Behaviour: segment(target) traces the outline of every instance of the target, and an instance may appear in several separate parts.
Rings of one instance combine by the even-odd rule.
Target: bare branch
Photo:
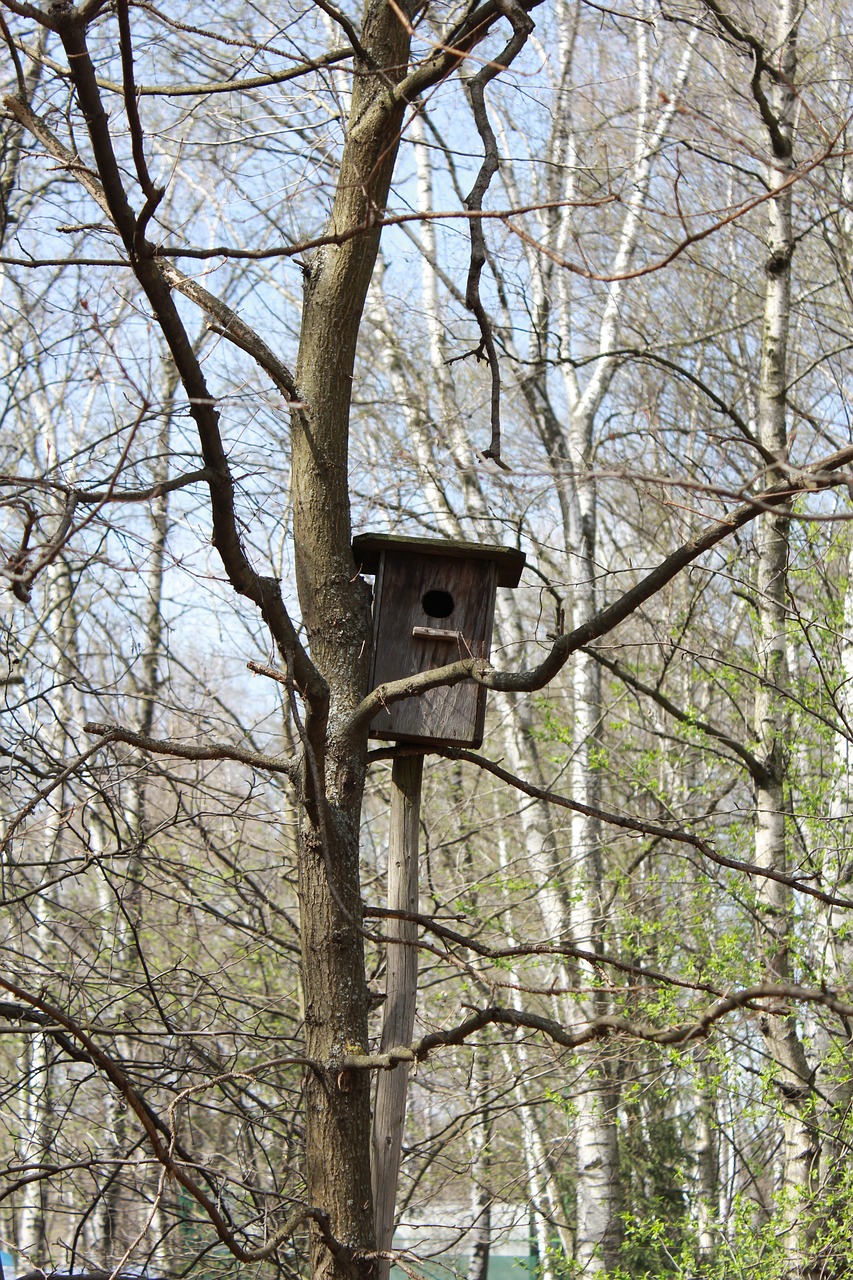
[[[853,446],[848,446],[799,471],[796,477],[764,490],[734,509],[728,516],[710,526],[664,559],[659,565],[613,603],[601,610],[587,622],[556,640],[550,653],[538,667],[519,673],[504,673],[489,669],[480,676],[474,673],[475,664],[471,663],[471,674],[489,688],[510,692],[534,691],[544,687],[556,674],[574,652],[611,631],[693,562],[749,523],[765,510],[786,506],[800,494],[824,490],[843,482],[835,473],[853,462]],[[393,693],[385,693],[389,700],[395,698]]]
[[[81,766],[99,750],[102,744],[98,743],[77,755],[75,759],[57,773],[50,782],[33,794],[31,798],[18,812],[8,825],[0,841],[0,852],[7,852],[12,838],[19,827],[38,805],[78,771]]]
[[[847,446],[816,463],[801,469],[788,480],[758,493],[671,554],[632,588],[580,626],[556,639],[548,655],[537,667],[518,672],[499,671],[483,658],[468,658],[382,685],[368,694],[354,710],[344,732],[358,734],[383,707],[407,697],[419,695],[433,688],[453,685],[467,679],[474,679],[488,688],[508,692],[531,692],[546,687],[575,652],[610,632],[692,563],[765,511],[787,506],[797,495],[821,491],[846,482],[846,478],[834,474],[853,461],[853,446]]]
[[[737,44],[745,46],[751,58],[753,65],[750,88],[763,122],[767,128],[776,158],[788,160],[792,153],[791,139],[773,110],[761,84],[761,77],[765,74],[774,82],[784,84],[785,80],[780,71],[769,62],[763,46],[752,34],[740,28],[716,0],[701,0],[705,7],[714,18],[721,29]]]
[[[134,246],[141,248],[147,225],[165,195],[165,188],[155,187],[150,176],[145,155],[144,138],[139,109],[135,80],[128,0],[115,0],[119,31],[119,43],[123,77],[123,91],[125,110],[131,135],[131,149],[138,180],[146,202],[137,220],[134,236]]]
[[[122,727],[89,721],[84,727],[85,732],[101,736],[99,748],[119,741],[143,751],[196,761],[230,760],[270,772],[293,776],[298,767],[298,762],[294,760],[243,749],[223,743],[215,743],[202,746],[196,746],[173,739],[161,740],[133,732]]]
[[[566,943],[520,942],[512,946],[492,947],[473,936],[459,933],[431,916],[422,913],[404,912],[376,906],[365,906],[364,918],[387,919],[395,918],[411,920],[424,930],[433,934],[444,942],[468,950],[485,959],[500,961],[531,956],[558,956],[582,961],[594,967],[610,968],[635,978],[700,992],[719,997],[722,993],[716,986],[696,980],[683,979],[662,971],[631,963],[605,952],[591,951]]]
[[[450,758],[465,760],[476,765],[533,798],[596,818],[603,822],[633,832],[689,845],[715,864],[746,874],[780,883],[832,906],[853,907],[853,899],[838,897],[815,888],[804,881],[771,868],[730,858],[715,851],[708,841],[684,831],[643,822],[579,803],[529,783],[515,776],[496,763],[463,748],[431,747],[429,752]]]
[[[500,7],[513,26],[512,35],[497,59],[484,65],[478,73],[467,81],[465,86],[471,105],[476,127],[484,147],[484,158],[473,186],[465,201],[468,212],[480,212],[485,195],[500,163],[495,135],[490,123],[485,102],[486,85],[508,67],[522,50],[534,28],[533,20],[517,0],[502,0]],[[470,261],[464,301],[477,320],[481,336],[478,352],[483,351],[490,367],[491,383],[490,407],[491,433],[490,443],[483,456],[506,468],[501,458],[501,388],[500,367],[491,324],[480,295],[480,280],[486,260],[486,249],[482,219],[475,218],[469,222],[471,245]]]
[[[583,279],[607,283],[632,280],[661,271],[682,256],[687,250],[741,219],[753,210],[768,202],[776,199],[838,154],[837,145],[849,125],[850,120],[847,118],[825,148],[814,154],[809,161],[794,168],[786,167],[781,180],[777,186],[739,204],[728,213],[681,240],[668,252],[656,260],[617,274],[595,271],[586,266],[566,258],[547,243],[531,235],[509,217],[505,221],[507,228],[556,265]]]
[[[397,84],[393,92],[395,100],[408,104],[414,102],[420,95],[449,77],[464,61],[473,48],[482,41],[495,21],[504,14],[503,0],[486,0],[483,4],[469,10],[443,38],[437,45],[434,53],[415,68]],[[520,7],[527,13],[538,6],[543,0],[526,0]]]
[[[136,84],[135,89],[137,97],[207,97],[212,95],[239,93],[282,84],[316,70],[320,70],[352,58],[354,52],[350,47],[331,51],[315,59],[309,59],[281,72],[272,72],[252,77],[219,81],[201,82],[182,82],[161,84]],[[43,65],[61,77],[68,79],[69,73],[66,67],[19,39],[14,39],[14,45],[35,62]],[[123,94],[123,84],[98,75],[97,81],[99,88],[112,92]]]
[[[125,194],[84,33],[74,22],[60,21],[59,27],[83,110],[89,122],[91,140],[101,180],[60,143],[43,121],[17,98],[4,98],[4,103],[47,149],[70,170],[103,209],[110,214],[127,249],[136,276],[151,305],[173,357],[198,430],[211,499],[213,541],[234,589],[254,602],[260,610],[282,655],[292,655],[297,688],[321,710],[328,705],[328,688],[308,656],[285,608],[278,580],[258,574],[247,559],[236,516],[234,484],[220,432],[218,411],[169,289],[183,279],[177,269],[155,261],[153,245],[137,240],[137,221]],[[185,280],[187,296],[206,299],[208,305],[217,302],[206,291]],[[218,306],[229,325],[238,320],[223,303]],[[248,326],[242,325],[238,333],[247,341]],[[266,345],[256,338],[258,350],[263,353]]]
[[[237,1240],[226,1219],[212,1198],[188,1173],[187,1166],[197,1164],[180,1146],[173,1131],[163,1123],[135,1087],[118,1063],[99,1046],[88,1032],[61,1010],[44,999],[31,994],[10,980],[0,977],[0,987],[61,1028],[78,1044],[85,1058],[105,1076],[123,1098],[142,1126],[152,1150],[170,1177],[179,1183],[206,1214],[221,1241],[238,1261],[245,1263],[261,1261],[272,1256],[289,1237],[300,1222],[310,1218],[317,1222],[331,1250],[344,1249],[328,1232],[328,1216],[321,1210],[303,1206],[283,1227],[261,1246],[251,1249],[244,1248]],[[180,1159],[175,1160],[172,1150],[179,1152]]]
[[[724,745],[737,755],[755,780],[766,780],[767,770],[752,752],[738,741],[709,723],[685,712],[663,693],[642,681],[618,662],[605,656],[598,648],[584,647],[582,651],[588,653],[601,665],[630,687],[650,698],[670,715],[681,723],[687,724]]]
[[[603,1015],[592,1019],[580,1032],[569,1032],[559,1022],[525,1011],[492,1006],[479,1011],[454,1028],[428,1033],[414,1047],[415,1060],[422,1061],[438,1048],[464,1044],[472,1035],[490,1025],[502,1025],[540,1032],[560,1047],[574,1049],[595,1040],[617,1035],[665,1046],[682,1045],[706,1037],[714,1024],[736,1010],[765,1011],[758,1001],[771,1001],[777,1006],[794,1001],[822,1006],[845,1018],[853,1017],[853,1006],[828,990],[800,987],[794,984],[776,984],[766,983],[743,989],[723,997],[698,1019],[664,1028],[612,1015]]]
[[[375,70],[376,62],[364,47],[349,18],[335,5],[329,0],[315,0],[316,6],[329,16],[343,31],[350,42],[353,51],[364,65]]]

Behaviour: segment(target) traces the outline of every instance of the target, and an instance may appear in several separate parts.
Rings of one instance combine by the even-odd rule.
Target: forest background
[[[537,1275],[840,1277],[851,1270],[851,680],[853,676],[853,452],[847,367],[851,345],[851,14],[844,4],[434,0],[202,5],[4,0],[0,222],[2,286],[2,775],[2,1241],[18,1267],[217,1277],[236,1272],[358,1280],[459,1262],[481,1280],[512,1216],[527,1222]],[[363,530],[498,543],[527,553],[521,588],[499,593],[492,661],[464,654],[420,680],[369,690],[370,594],[349,547]],[[427,752],[421,815],[400,810],[400,781],[420,755],[367,737],[380,706],[466,680],[490,690],[484,748]],[[390,1248],[393,1214],[461,1224],[443,1259]],[[401,906],[388,844],[391,816],[420,829],[419,894]]]

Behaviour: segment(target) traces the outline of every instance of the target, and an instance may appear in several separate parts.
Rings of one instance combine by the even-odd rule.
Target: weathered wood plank
[[[381,551],[376,583],[372,687],[447,664],[459,657],[489,657],[497,570],[495,562],[483,558],[463,559],[389,546]],[[469,680],[448,688],[438,688],[391,705],[376,716],[371,727],[372,736],[426,743],[430,742],[477,746],[482,740],[486,690]],[[458,639],[448,640],[446,632],[458,632]]]
[[[391,1070],[377,1072],[372,1148],[372,1177],[377,1250],[388,1251],[392,1243],[397,1189],[405,1116],[409,1064],[402,1062]],[[423,755],[395,758],[392,771],[391,822],[388,856],[387,902],[389,909],[415,914],[418,910],[418,841]],[[383,1054],[396,1047],[409,1047],[412,1041],[417,995],[417,927],[411,920],[387,920],[386,996],[380,1050]],[[377,1266],[377,1280],[387,1280],[391,1264],[382,1259]]]

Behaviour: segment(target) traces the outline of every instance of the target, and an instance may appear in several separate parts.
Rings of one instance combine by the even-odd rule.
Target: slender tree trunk
[[[499,543],[504,536],[500,528],[494,527],[489,506],[482,492],[476,472],[467,465],[466,456],[470,451],[444,362],[436,271],[436,249],[433,223],[426,219],[422,227],[424,308],[429,336],[430,367],[420,399],[411,396],[403,371],[404,352],[400,349],[389,317],[382,316],[381,331],[388,373],[404,411],[432,520],[450,536],[467,537],[471,531],[460,523],[433,464],[431,418],[440,420],[442,433],[459,467],[457,478],[465,493],[464,509],[476,523],[477,531]],[[558,864],[549,806],[534,802],[521,808],[527,863],[537,884],[545,937],[556,939],[566,935],[568,928],[567,907],[562,890],[563,869]],[[551,1185],[543,1141],[523,1086],[527,1056],[523,1043],[517,1045],[518,1060],[508,1066],[515,1076],[522,1126],[522,1144],[535,1225],[545,1277],[553,1277],[548,1219],[560,1220],[559,1196]],[[547,785],[531,729],[529,706],[519,699],[507,699],[502,734],[510,768],[540,785]],[[514,599],[501,593],[496,604],[499,643],[519,642],[525,632]],[[431,164],[419,121],[414,126],[421,209],[431,208]],[[487,1258],[487,1214],[484,1208],[480,1218],[483,1234],[470,1265]],[[567,986],[570,980],[564,965],[555,962],[554,977],[558,985]],[[572,1255],[567,1231],[556,1228],[567,1257]],[[480,1195],[475,1177],[472,1196]]]
[[[815,1241],[819,1250],[824,1235],[829,1241],[837,1240],[837,1219],[845,1214],[844,1176],[849,1167],[849,1137],[853,1090],[850,1065],[853,1045],[849,1022],[829,1021],[816,1009],[806,1022],[811,1054],[815,1063],[815,1126],[821,1137],[819,1204],[820,1217],[828,1230],[815,1229]],[[848,551],[841,641],[840,676],[834,695],[845,726],[836,734],[834,748],[835,775],[829,805],[828,822],[817,825],[815,856],[821,864],[823,882],[830,892],[849,898],[853,878],[853,831],[850,819],[853,784],[853,766],[849,733],[853,718],[853,545]],[[827,905],[817,910],[812,945],[815,962],[815,981],[841,990],[848,986],[853,968],[853,939],[845,922],[847,911]]]
[[[577,1203],[576,1263],[582,1276],[599,1274],[615,1268],[622,1237],[622,1192],[619,1168],[617,1119],[618,1087],[603,1056],[594,1045],[581,1053],[587,1064],[584,1083],[576,1101]],[[573,582],[573,626],[578,626],[596,612],[596,486],[590,474],[593,418],[578,414],[573,421],[570,442],[572,461],[578,479],[572,504],[571,575]],[[594,817],[573,812],[571,827],[575,889],[572,901],[572,935],[575,945],[591,951],[602,951],[604,926],[603,873],[600,821]],[[591,656],[578,652],[573,665],[573,747],[571,781],[573,799],[593,809],[600,807],[599,775],[595,756],[602,712],[599,666]],[[585,1020],[607,1011],[606,995],[584,998],[578,1011]]]
[[[45,586],[45,629],[50,638],[49,669],[56,674],[58,686],[58,709],[44,733],[47,753],[55,768],[60,768],[74,726],[70,694],[74,673],[71,657],[75,640],[70,577],[61,558],[48,567]],[[51,1108],[52,1074],[48,1036],[32,1034],[27,1045],[21,1139],[20,1144],[22,1164],[36,1166],[49,1164],[56,1139]],[[41,1179],[23,1186],[18,1231],[18,1249],[30,1267],[47,1266],[53,1260],[49,1256],[47,1183]],[[52,905],[53,892],[48,891],[41,904],[41,913],[34,926],[23,930],[18,952],[30,966],[29,984],[38,987],[52,968],[53,936],[43,913]],[[50,870],[61,856],[64,829],[61,817],[65,804],[63,787],[52,799],[40,832],[43,864],[49,880]]]
[[[23,1110],[20,1149],[21,1164],[27,1170],[49,1162],[53,1138],[50,1121],[50,1067],[48,1059],[47,1037],[39,1033],[29,1036],[26,1047],[24,1085],[25,1101]],[[47,1224],[46,1183],[40,1178],[25,1185],[21,1197],[18,1230],[18,1249],[28,1268],[47,1265]]]
[[[564,379],[571,415],[568,432],[550,413],[539,413],[542,435],[562,488],[569,578],[572,585],[572,626],[579,626],[597,611],[597,515],[594,473],[595,422],[618,366],[614,355],[621,324],[622,275],[632,259],[640,233],[641,212],[649,186],[654,155],[668,129],[692,59],[692,41],[688,41],[675,82],[675,91],[653,125],[655,101],[648,30],[642,22],[637,29],[637,53],[640,91],[631,192],[612,267],[615,279],[608,289],[598,335],[599,360],[583,392],[570,365],[564,365]],[[582,1051],[588,1065],[584,1087],[577,1100],[576,1139],[577,1266],[584,1277],[601,1273],[616,1266],[622,1235],[622,1192],[619,1168],[617,1113],[619,1086],[595,1046]],[[574,800],[595,808],[601,799],[595,754],[602,712],[599,669],[593,658],[578,652],[572,665],[572,795]],[[603,861],[600,826],[596,818],[573,813],[571,828],[574,884],[571,926],[574,944],[596,951],[603,947]],[[566,350],[571,349],[573,312],[568,272],[558,280],[558,326]],[[584,1000],[578,1009],[582,1019],[593,1017],[607,1009],[605,996]],[[568,157],[574,144],[570,130],[564,139]],[[571,235],[569,219],[563,220],[562,236]]]
[[[492,1230],[492,1195],[489,1183],[491,1163],[492,1124],[490,1104],[491,1076],[489,1068],[489,1048],[485,1043],[474,1048],[469,1091],[476,1123],[470,1134],[472,1227],[469,1237],[471,1247],[467,1280],[488,1280]]]
[[[553,1232],[557,1237],[567,1263],[573,1258],[574,1244],[563,1221],[561,1200],[543,1138],[525,1083],[531,1072],[528,1050],[523,1038],[519,1036],[513,1046],[503,1045],[501,1051],[507,1075],[514,1081],[513,1092],[517,1106],[530,1209],[531,1228],[535,1239],[542,1280],[553,1280],[557,1274],[551,1237]],[[505,838],[499,828],[498,848],[501,871],[508,874],[510,870]],[[520,975],[512,968],[508,971],[511,984],[511,1002],[515,1008],[521,1004],[516,990],[521,984]],[[507,912],[507,936],[511,946],[515,941],[515,934]],[[557,981],[566,981],[565,973],[561,967],[557,972]]]
[[[708,1080],[711,1072],[704,1049],[700,1048],[694,1055],[693,1119],[691,1126],[691,1145],[694,1162],[695,1216],[698,1256],[701,1265],[711,1267],[716,1249],[718,1223],[716,1214],[719,1194],[719,1160],[717,1134],[718,1130],[713,1093]]]
[[[853,825],[850,817],[853,804],[853,623],[853,543],[849,543],[846,559],[846,581],[841,628],[839,673],[833,694],[841,720],[834,744],[835,775],[829,806],[829,825],[819,830],[815,852],[822,864],[824,882],[832,892],[849,898],[853,877]],[[849,1163],[849,1127],[853,1104],[853,1079],[849,1065],[853,1054],[853,1036],[848,1023],[830,1026],[817,1012],[808,1024],[816,1065],[817,1124],[821,1135],[820,1201],[830,1219],[836,1210],[838,1189]],[[844,923],[846,911],[826,906],[818,911],[814,947],[819,982],[844,989],[853,969],[853,938]],[[843,293],[849,322],[853,312],[853,294],[850,283],[853,255],[853,179],[845,167],[841,178],[842,204],[837,213],[837,232],[832,245],[840,278],[846,282]],[[839,50],[843,48],[839,14],[835,13],[830,56],[833,76],[840,71]],[[849,146],[849,130],[845,130],[842,145]]]
[[[758,529],[756,599],[759,677],[755,705],[755,734],[763,771],[756,784],[755,863],[777,871],[787,870],[785,781],[787,758],[788,722],[783,694],[787,682],[786,641],[789,513],[761,516]],[[788,1274],[795,1278],[809,1274],[809,1198],[817,1168],[818,1150],[813,1116],[811,1075],[794,1016],[782,1006],[762,1017],[760,1023],[767,1050],[776,1067],[775,1083],[782,1112],[783,1142],[783,1179],[782,1194]],[[782,464],[786,456],[787,343],[790,314],[791,259],[793,250],[792,199],[790,187],[769,201],[765,302],[758,410],[759,442]],[[791,168],[795,99],[797,6],[786,0],[779,11],[782,81],[774,88],[773,103],[777,126],[773,139],[773,163],[768,177],[778,187]],[[793,902],[791,889],[777,881],[759,881],[758,948],[769,979],[785,983],[792,979],[791,948]],[[784,472],[771,466],[771,483]]]
[[[12,117],[7,116],[0,131],[0,247],[5,242],[10,225],[15,225],[11,206],[19,172],[24,142],[24,130],[22,125]],[[24,87],[27,98],[31,98],[37,87],[43,73],[42,55],[47,37],[46,28],[35,27],[36,56],[28,60],[24,77]],[[0,282],[5,268],[0,265]]]

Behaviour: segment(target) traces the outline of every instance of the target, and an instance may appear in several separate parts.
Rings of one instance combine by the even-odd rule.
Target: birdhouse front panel
[[[489,657],[497,573],[494,561],[386,549],[382,552],[375,585],[373,687],[446,665],[462,658]],[[486,690],[470,679],[449,687],[439,687],[395,703],[377,714],[371,726],[371,736],[429,743],[479,746],[482,741]]]

